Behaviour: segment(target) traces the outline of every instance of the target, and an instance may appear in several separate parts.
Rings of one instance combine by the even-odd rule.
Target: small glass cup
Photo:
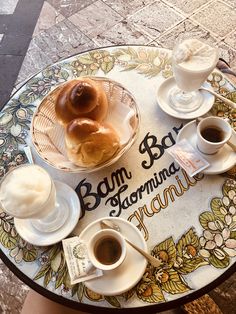
[[[17,167],[9,171],[4,177],[0,183],[0,205],[4,212],[5,212],[11,216],[21,219],[29,219],[34,228],[45,233],[56,231],[64,225],[69,215],[69,208],[66,200],[57,194],[54,182],[46,170],[37,165],[29,164],[25,164]],[[32,174],[32,178],[28,178],[30,174]]]
[[[169,95],[170,103],[171,107],[180,112],[190,112],[199,108],[203,103],[203,97],[199,90],[199,89],[216,66],[218,59],[218,49],[212,46],[207,43],[205,43],[201,40],[193,38],[194,39],[185,39],[184,41],[177,43],[173,50],[172,59],[172,66],[176,85],[170,90]]]

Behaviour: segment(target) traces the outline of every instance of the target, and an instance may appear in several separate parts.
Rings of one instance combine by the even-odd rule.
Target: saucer
[[[200,152],[197,148],[196,141],[197,143],[197,125],[195,120],[194,120],[185,125],[180,131],[177,137],[176,141],[177,143],[183,139],[185,139],[201,154],[203,158],[209,162],[210,166],[204,170],[203,169],[202,173],[207,174],[218,174],[223,173],[227,171],[233,167],[236,163],[236,154],[233,150],[229,145],[225,144],[223,148],[219,150],[216,154],[212,155],[207,155]],[[236,142],[236,133],[233,132],[231,139],[232,139]]]
[[[213,95],[208,92],[201,90],[199,90],[203,97],[203,101],[201,106],[194,111],[188,112],[180,112],[171,107],[170,102],[168,95],[171,88],[175,86],[175,81],[174,77],[173,77],[166,79],[159,87],[157,93],[157,100],[158,104],[163,111],[173,117],[183,119],[193,119],[203,115],[207,113],[212,107],[215,99]],[[211,85],[206,82],[202,85],[208,89],[212,89]]]
[[[125,259],[121,265],[114,270],[104,271],[102,276],[85,282],[84,283],[86,287],[95,292],[107,296],[112,296],[121,294],[135,286],[139,281],[142,277],[145,271],[147,264],[147,260],[139,253],[129,245],[127,243],[127,253]],[[78,237],[86,242],[88,242],[92,235],[96,232],[101,229],[100,221],[105,219],[114,221],[120,228],[122,234],[132,242],[147,252],[147,245],[140,231],[131,223],[121,218],[105,217],[97,220],[86,227]]]
[[[15,227],[19,235],[26,241],[34,245],[39,246],[46,246],[54,244],[60,241],[66,237],[72,232],[76,225],[79,219],[81,213],[80,204],[78,197],[75,191],[71,187],[64,183],[54,180],[56,190],[61,197],[65,199],[68,204],[69,210],[70,208],[69,216],[63,226],[57,230],[50,232],[45,233],[38,230],[33,227],[29,219],[22,219],[14,218]]]

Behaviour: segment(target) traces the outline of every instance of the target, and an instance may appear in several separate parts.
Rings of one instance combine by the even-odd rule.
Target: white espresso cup
[[[203,119],[199,122],[199,123],[197,127],[197,147],[199,151],[205,154],[211,155],[217,153],[226,143],[230,138],[232,134],[232,129],[228,122],[225,120],[221,118],[217,117],[208,117]]]
[[[125,240],[122,235],[118,232],[114,230],[110,229],[104,229],[95,233],[89,241],[87,248],[88,248],[88,256],[92,264],[97,268],[103,270],[112,270],[116,268],[121,265],[124,260],[126,256],[126,244]]]

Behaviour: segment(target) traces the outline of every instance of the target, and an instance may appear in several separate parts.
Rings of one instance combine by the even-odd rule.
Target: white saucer
[[[176,110],[172,107],[170,106],[169,99],[168,95],[171,88],[174,87],[175,83],[174,77],[173,77],[166,79],[159,87],[157,93],[157,101],[161,109],[166,113],[176,118],[185,119],[193,119],[203,115],[207,113],[212,107],[215,99],[213,95],[208,92],[201,90],[200,91],[200,92],[203,96],[204,99],[202,104],[199,108],[194,111],[188,112],[180,112]],[[208,89],[212,89],[211,85],[206,82],[202,85]]]
[[[75,191],[71,187],[64,183],[54,180],[56,191],[61,194],[59,195],[65,199],[69,206],[70,211],[69,216],[63,226],[57,230],[52,232],[43,233],[33,227],[29,219],[22,219],[14,218],[15,227],[19,235],[26,241],[34,245],[39,246],[46,246],[54,244],[60,241],[66,237],[72,232],[76,225],[80,217],[81,209],[79,199]]]
[[[203,157],[205,159],[210,163],[210,166],[204,170],[202,172],[206,174],[218,174],[223,173],[227,171],[233,167],[236,163],[236,154],[229,145],[226,144],[219,152],[213,155],[208,155],[201,153],[198,149],[198,151]],[[180,131],[177,137],[176,141],[177,143],[183,139],[186,139],[193,147],[197,149],[196,140],[197,142],[197,136],[196,132],[197,126],[196,121],[194,120],[185,125]],[[231,140],[236,142],[236,134],[234,131],[231,138]]]
[[[127,291],[136,285],[142,277],[145,271],[147,263],[146,259],[139,253],[127,244],[127,254],[125,259],[123,263],[117,268],[113,270],[108,271],[104,271],[102,276],[85,282],[84,283],[88,288],[97,293],[107,296],[118,295]],[[101,229],[100,225],[100,221],[104,219],[112,220],[116,224],[120,227],[122,234],[132,242],[147,252],[147,245],[140,231],[131,223],[121,218],[106,217],[99,219],[87,226],[82,232],[78,238],[83,239],[86,243],[93,234],[97,231]]]

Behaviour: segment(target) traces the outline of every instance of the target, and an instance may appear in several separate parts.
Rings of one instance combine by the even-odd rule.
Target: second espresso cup
[[[126,242],[122,235],[118,232],[114,230],[110,229],[104,229],[95,233],[90,240],[88,244],[88,255],[90,260],[95,267],[102,270],[112,270],[116,268],[121,265],[124,260],[126,256]]]
[[[200,121],[197,127],[197,147],[199,151],[205,154],[212,155],[218,152],[226,143],[230,138],[232,134],[232,129],[228,122],[218,117],[207,117]]]

